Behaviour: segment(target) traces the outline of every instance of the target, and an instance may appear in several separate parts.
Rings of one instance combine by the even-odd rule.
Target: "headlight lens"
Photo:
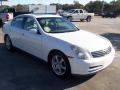
[[[88,59],[90,55],[88,54],[90,53],[76,46],[71,46],[72,51],[73,51],[78,58],[82,60],[87,60]]]

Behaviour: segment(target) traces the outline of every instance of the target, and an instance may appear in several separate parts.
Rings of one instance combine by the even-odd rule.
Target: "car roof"
[[[84,10],[82,9],[70,9],[73,10]]]
[[[34,14],[23,14],[18,16],[31,16],[35,18],[43,18],[56,17],[61,17],[61,16],[54,14],[41,14],[38,13]]]

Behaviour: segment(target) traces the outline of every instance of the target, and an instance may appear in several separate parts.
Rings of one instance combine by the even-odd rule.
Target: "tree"
[[[90,2],[86,4],[84,8],[89,12],[93,13],[94,12],[96,14],[100,14],[101,12],[101,10],[103,6],[103,1],[90,1]],[[106,3],[106,2],[105,1],[105,3]]]
[[[6,5],[2,5],[2,8],[5,9],[6,8],[10,8],[10,6]],[[1,9],[1,5],[0,7]]]
[[[59,8],[60,9],[66,10],[75,9],[81,9],[85,7],[77,1],[74,1],[73,4],[63,4],[53,3],[49,5],[56,5],[58,11]]]
[[[84,8],[89,12],[92,12],[96,14],[100,14],[103,12],[101,11],[106,12],[112,12],[116,14],[120,14],[120,0],[116,0],[118,1],[113,0],[112,2],[108,3],[101,1],[90,1],[90,2],[86,4]]]
[[[111,11],[117,14],[120,14],[120,0],[115,1],[115,0],[111,2],[110,3],[111,7]]]
[[[28,11],[28,9],[27,5],[23,5],[19,4],[15,6],[12,7],[18,12]]]
[[[80,1],[74,1],[74,8],[81,9],[85,7],[83,5],[78,2]]]

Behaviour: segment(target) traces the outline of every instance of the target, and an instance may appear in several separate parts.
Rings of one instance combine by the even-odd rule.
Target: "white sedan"
[[[5,44],[8,50],[12,50],[15,46],[16,47],[41,59],[49,63],[50,67],[54,74],[60,77],[67,77],[72,74],[76,74],[85,75],[97,73],[97,72],[102,70],[110,65],[114,59],[115,51],[110,41],[105,38],[77,28],[77,27],[70,22],[57,15],[53,15],[33,14],[27,14],[25,15],[21,15],[16,17],[10,22],[6,23],[3,27],[4,36]]]

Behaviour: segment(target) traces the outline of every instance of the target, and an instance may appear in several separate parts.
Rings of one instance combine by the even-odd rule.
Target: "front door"
[[[74,11],[72,15],[74,21],[75,20],[79,20],[79,11],[77,10],[75,11]]]
[[[42,49],[43,51],[42,46],[42,35],[37,33],[39,28],[38,27],[37,23],[34,18],[30,17],[27,17],[24,23],[24,29],[23,27],[24,31],[24,34],[22,38],[23,42],[23,49],[27,52],[38,57],[42,58],[42,54],[43,53]]]

